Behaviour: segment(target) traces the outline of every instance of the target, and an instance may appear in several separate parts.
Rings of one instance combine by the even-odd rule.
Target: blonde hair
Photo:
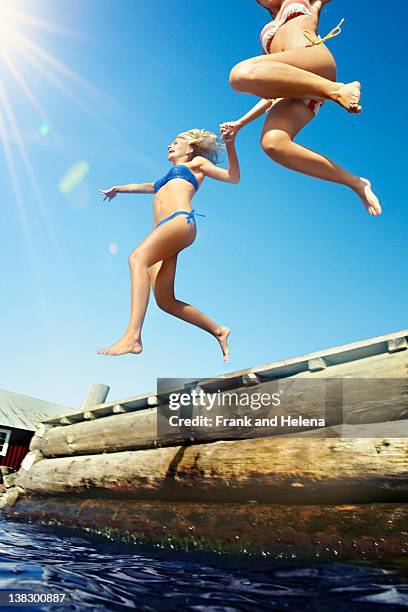
[[[188,142],[193,149],[194,153],[194,156],[203,156],[216,164],[219,160],[220,152],[226,147],[219,141],[217,136],[213,133],[202,129],[191,129],[191,130],[178,134],[178,138],[182,139]]]

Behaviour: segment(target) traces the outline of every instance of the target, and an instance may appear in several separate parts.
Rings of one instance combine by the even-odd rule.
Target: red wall
[[[16,471],[18,470],[23,459],[29,450],[29,445],[34,432],[27,432],[29,431],[14,429],[0,424],[0,428],[9,429],[11,432],[8,449],[6,456],[0,456],[0,465],[11,467]]]
[[[16,471],[18,470],[23,459],[29,450],[28,447],[16,445],[9,445],[8,451],[6,456],[0,456],[0,465],[8,466],[12,468]]]

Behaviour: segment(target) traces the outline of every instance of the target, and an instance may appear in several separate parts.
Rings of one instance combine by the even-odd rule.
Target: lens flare
[[[59,188],[62,194],[66,195],[74,190],[85,178],[88,174],[90,170],[90,166],[87,161],[83,160],[73,165],[61,179],[59,183]]]
[[[116,243],[112,242],[109,246],[109,253],[112,255],[116,255],[119,251],[119,247]]]
[[[48,123],[44,122],[38,126],[38,131],[39,135],[44,136],[44,137],[48,135],[51,129],[50,125]]]

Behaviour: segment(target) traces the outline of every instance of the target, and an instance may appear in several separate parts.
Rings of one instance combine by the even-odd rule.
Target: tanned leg
[[[150,288],[149,268],[156,263],[174,255],[191,244],[195,240],[196,230],[194,224],[187,224],[185,216],[179,216],[153,230],[132,253],[129,258],[131,282],[131,310],[129,323],[124,335],[119,341],[107,348],[99,350],[99,354],[114,356],[122,355],[126,353],[138,353],[142,352],[141,332],[148,304]]]
[[[230,333],[230,329],[224,326],[217,324],[196,308],[188,303],[179,300],[175,297],[174,286],[177,262],[177,254],[161,262],[155,264],[149,269],[151,282],[156,300],[159,307],[166,312],[206,331],[215,337],[220,345],[224,357],[224,361],[227,362],[229,358],[228,337]]]
[[[288,168],[323,180],[339,183],[352,189],[360,198],[369,213],[373,216],[381,215],[381,207],[377,198],[371,189],[371,185],[368,180],[350,173],[326,157],[294,142],[293,139],[298,133],[314,117],[313,112],[300,101],[292,100],[283,100],[275,105],[266,119],[261,139],[262,147],[271,159]]]
[[[242,93],[252,94],[265,99],[315,97],[334,101],[351,113],[358,113],[362,110],[360,105],[361,85],[356,81],[346,84],[336,82],[336,69],[334,59],[330,52],[324,45],[296,49],[248,59],[236,65],[232,70],[230,76],[230,82],[233,89]]]

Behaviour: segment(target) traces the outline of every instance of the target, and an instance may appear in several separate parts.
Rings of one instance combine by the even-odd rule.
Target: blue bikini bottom
[[[205,215],[199,214],[201,213],[196,213],[194,209],[193,208],[190,212],[188,211],[177,211],[173,213],[159,222],[154,228],[154,229],[166,222],[169,221],[179,215],[187,215],[187,223],[190,224],[193,220],[195,224],[195,215],[204,217]]]

